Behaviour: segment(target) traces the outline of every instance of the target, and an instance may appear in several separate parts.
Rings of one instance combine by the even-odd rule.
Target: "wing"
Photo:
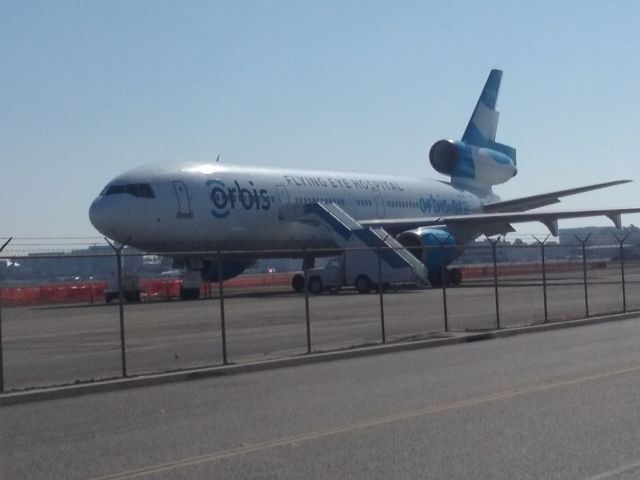
[[[612,186],[631,182],[631,180],[619,180],[570,189],[552,192],[514,199],[486,204],[483,210],[488,213],[505,212],[516,212],[529,210],[553,204],[560,202],[560,198],[566,196],[582,193],[593,190],[605,188]]]
[[[581,210],[546,212],[509,212],[485,213],[431,217],[422,217],[402,219],[380,219],[362,220],[357,223],[367,226],[381,227],[392,233],[428,226],[463,226],[471,228],[478,232],[493,235],[497,233],[512,231],[510,224],[537,221],[543,223],[551,232],[554,236],[558,236],[558,220],[561,219],[603,216],[610,218],[617,228],[621,228],[621,214],[640,213],[640,208],[624,208],[618,209]]]

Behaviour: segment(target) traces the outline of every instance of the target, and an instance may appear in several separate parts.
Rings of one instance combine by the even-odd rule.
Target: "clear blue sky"
[[[173,160],[213,161],[219,153],[225,163],[336,169],[438,177],[428,164],[427,151],[436,139],[460,137],[490,68],[504,69],[497,140],[518,147],[519,173],[515,179],[494,189],[503,199],[619,178],[631,178],[637,183],[579,197],[558,206],[569,208],[640,206],[640,2],[630,1],[420,1],[414,2],[282,1],[0,1],[0,171],[2,182],[0,236],[98,236],[86,216],[89,204],[108,180],[122,171],[146,163]],[[540,226],[528,224],[519,231],[541,232]],[[640,224],[640,217],[628,216],[624,222]],[[587,220],[588,224],[607,224],[603,221]]]

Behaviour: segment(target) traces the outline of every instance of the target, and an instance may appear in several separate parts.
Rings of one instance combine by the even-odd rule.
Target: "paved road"
[[[2,309],[5,385],[7,389],[68,383],[121,376],[119,320],[117,305],[48,306]],[[163,371],[222,363],[220,308],[217,299],[191,302],[155,302],[125,305],[125,315],[128,374]],[[307,351],[304,297],[281,289],[263,289],[243,293],[231,292],[225,303],[229,362],[241,362],[301,354]],[[336,295],[310,296],[311,350],[325,350],[381,342],[379,298],[376,294],[362,295],[346,291]],[[392,341],[444,330],[442,291],[437,289],[392,291],[384,296],[385,326],[387,339]],[[447,289],[448,328],[459,331],[491,328],[496,325],[494,289],[490,282],[469,282],[467,288]],[[536,276],[503,279],[499,292],[501,324],[505,326],[538,323],[544,321],[543,292]],[[585,308],[581,272],[556,273],[550,278],[555,284],[547,289],[549,319],[584,318]],[[590,270],[589,301],[590,314],[622,311],[622,300],[618,269]],[[640,309],[640,272],[630,271],[627,275],[627,306]]]
[[[276,370],[0,408],[0,477],[4,479],[149,478],[157,479],[348,478],[360,479],[417,478],[478,479],[631,479],[640,476],[640,348],[640,319],[460,345]]]

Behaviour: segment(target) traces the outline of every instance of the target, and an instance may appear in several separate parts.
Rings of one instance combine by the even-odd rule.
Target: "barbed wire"
[[[62,254],[74,251],[99,247],[109,247],[103,237],[89,236],[69,236],[24,236],[18,237],[0,236],[0,245],[10,239],[11,241],[0,254],[3,257],[26,255],[44,253],[58,253]],[[505,244],[513,243],[518,240],[522,242],[523,246],[532,246],[539,245],[539,239],[544,238],[547,245],[560,243],[560,239],[564,237],[561,245],[568,246],[579,243],[572,237],[575,229],[571,228],[566,230],[561,229],[559,236],[552,236],[547,234],[520,232],[510,232],[500,236],[500,243]],[[620,243],[615,235],[620,230],[613,230],[607,227],[596,228],[597,233],[596,238],[589,242],[590,245],[615,245]],[[487,238],[482,236],[469,244],[468,247],[481,246],[487,242]],[[630,235],[624,245],[639,243],[640,235]],[[233,250],[230,245],[223,250]],[[623,227],[623,231],[633,227]],[[216,250],[213,244],[211,250]]]

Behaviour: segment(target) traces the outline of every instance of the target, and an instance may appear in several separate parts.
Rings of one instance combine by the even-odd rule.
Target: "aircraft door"
[[[193,218],[193,213],[191,209],[191,204],[188,190],[185,183],[182,181],[173,181],[172,183],[177,200],[178,204],[178,210],[176,216],[178,218]]]
[[[290,203],[290,200],[288,192],[285,186],[283,185],[276,185],[277,193],[278,191],[279,202],[279,206],[285,205]]]
[[[377,218],[384,218],[385,216],[385,209],[384,200],[380,191],[375,191],[373,192],[374,196],[374,200],[376,211]]]
[[[278,210],[284,205],[286,205],[290,204],[290,198],[285,186],[283,185],[276,185],[276,188],[278,196]],[[283,218],[279,214],[279,218]]]

